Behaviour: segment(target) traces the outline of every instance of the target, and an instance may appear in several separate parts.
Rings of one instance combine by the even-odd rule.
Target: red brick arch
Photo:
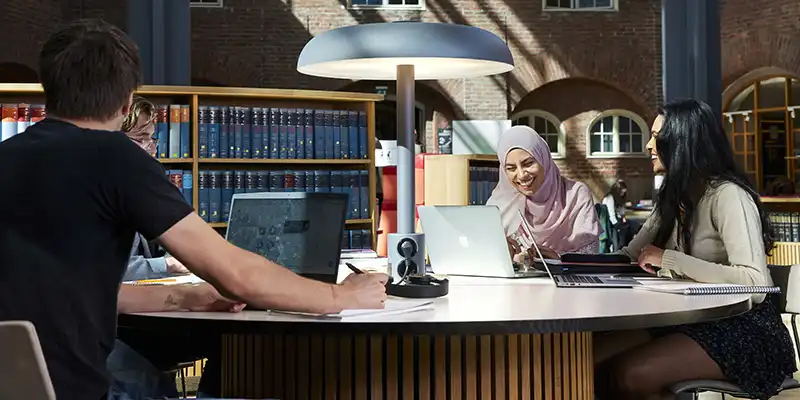
[[[722,69],[723,87],[728,87],[740,78],[752,71],[766,67],[772,67],[785,71],[787,75],[800,75],[800,46],[798,42],[800,35],[791,35],[781,34],[768,30],[755,30],[741,33],[725,41],[722,45]]]

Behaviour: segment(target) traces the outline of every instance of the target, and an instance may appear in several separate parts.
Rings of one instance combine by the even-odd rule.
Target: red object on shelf
[[[387,243],[388,233],[397,233],[397,167],[393,166],[382,167],[382,177],[383,199],[378,227],[376,251],[380,257],[387,257]],[[424,205],[424,154],[415,155],[415,168],[414,172],[415,190],[415,226],[418,225],[418,211],[416,211],[419,205]]]

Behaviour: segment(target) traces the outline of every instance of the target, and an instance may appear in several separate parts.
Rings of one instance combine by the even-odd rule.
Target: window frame
[[[556,127],[558,136],[558,152],[551,152],[551,159],[562,159],[566,158],[566,133],[563,122],[559,120],[556,116],[546,111],[539,109],[527,109],[514,113],[510,118],[513,126],[515,120],[525,117],[529,118],[529,120],[533,118],[542,118],[551,123]],[[536,131],[540,136],[544,136],[543,133]],[[526,125],[528,126],[535,130],[534,126]]]
[[[224,0],[216,0],[213,2],[202,2],[194,0],[190,0],[189,4],[191,8],[224,8]]]
[[[351,0],[347,0],[347,8],[353,10],[391,10],[395,11],[400,10],[426,10],[426,4],[425,0],[418,0],[420,4],[414,5],[395,5],[387,4],[389,0],[382,0],[382,5],[367,5],[353,4]]]
[[[591,159],[636,158],[645,158],[649,157],[645,146],[650,139],[650,130],[648,125],[644,119],[637,114],[627,110],[621,109],[611,109],[599,113],[591,120],[586,129],[585,140],[585,144],[586,158]],[[619,117],[624,117],[629,119],[638,125],[642,131],[642,152],[619,152]],[[591,147],[592,130],[597,123],[607,117],[613,117],[612,128],[614,152],[601,152],[593,153]],[[631,132],[622,132],[626,134]]]
[[[578,0],[570,0],[572,7],[568,8],[552,7],[547,6],[547,0],[541,0],[542,8],[543,12],[619,12],[619,0],[611,0],[611,6],[602,8],[593,7],[589,8],[583,8],[577,7]]]

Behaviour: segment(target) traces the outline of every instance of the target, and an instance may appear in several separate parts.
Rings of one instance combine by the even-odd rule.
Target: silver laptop
[[[535,240],[531,240],[532,246],[535,250],[550,279],[554,282],[557,287],[571,287],[590,288],[594,287],[601,288],[630,288],[636,285],[640,285],[640,282],[630,277],[613,275],[614,274],[565,274],[553,275],[547,260],[543,256]],[[533,239],[532,231],[526,219],[522,215],[522,226],[528,236]]]
[[[0,354],[2,354],[2,362],[0,362],[0,399],[53,400],[57,399],[48,373],[45,361],[34,326],[28,321],[5,321],[0,323]]]
[[[433,271],[438,274],[506,278],[545,277],[543,272],[534,270],[524,271],[516,271],[509,252],[499,211],[496,206],[419,206],[418,210],[422,228],[425,233],[427,249]]]

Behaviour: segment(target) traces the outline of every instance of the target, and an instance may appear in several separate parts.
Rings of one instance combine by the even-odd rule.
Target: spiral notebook
[[[689,295],[714,295],[737,294],[764,294],[779,293],[781,288],[770,286],[756,286],[729,284],[686,283],[688,284],[645,284],[632,287],[637,290],[643,290],[674,294]]]

